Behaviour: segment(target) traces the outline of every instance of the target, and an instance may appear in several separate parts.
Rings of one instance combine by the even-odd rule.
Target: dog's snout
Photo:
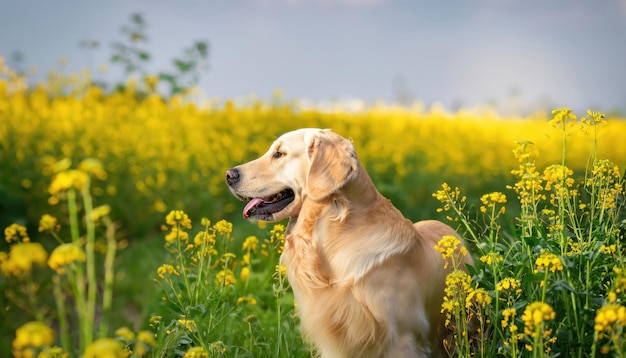
[[[237,168],[233,168],[226,171],[226,180],[229,186],[232,186],[238,182],[239,182],[240,178],[240,172]]]

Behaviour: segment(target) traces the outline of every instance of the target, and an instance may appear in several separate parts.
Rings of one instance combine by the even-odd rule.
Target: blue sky
[[[590,108],[606,111],[626,109],[626,0],[443,0],[439,1],[389,0],[185,0],[178,1],[136,0],[80,1],[76,0],[0,0],[0,53],[10,62],[11,54],[19,50],[24,56],[24,67],[36,66],[41,72],[58,67],[58,59],[65,56],[70,59],[67,71],[90,67],[94,70],[101,64],[109,62],[112,43],[123,38],[119,30],[133,12],[141,12],[148,23],[149,51],[153,56],[152,71],[167,70],[171,59],[196,40],[207,40],[210,46],[209,71],[203,76],[200,87],[208,97],[239,98],[253,94],[266,100],[279,88],[288,99],[302,98],[318,101],[359,98],[369,102],[382,101],[393,102],[402,96],[427,103],[441,102],[448,108],[496,102],[503,110],[528,110],[538,107],[572,107],[579,111]],[[101,46],[90,54],[78,46],[81,40],[98,40]],[[113,68],[106,76],[120,75]]]

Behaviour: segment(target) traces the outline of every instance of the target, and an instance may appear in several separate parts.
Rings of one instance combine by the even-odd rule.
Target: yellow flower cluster
[[[570,108],[559,108],[552,111],[553,119],[549,121],[549,125],[556,127],[564,127],[569,125],[576,121],[577,117]]]
[[[507,308],[502,311],[502,315],[501,326],[502,328],[506,328],[508,327],[511,332],[516,332],[518,328],[517,327],[514,323],[514,320],[516,316],[517,312],[515,308]]]
[[[445,301],[449,301],[454,305],[458,305],[460,304],[449,299],[459,296],[458,295],[460,292],[464,295],[471,292],[472,290],[471,284],[472,280],[471,276],[464,271],[459,270],[455,270],[449,274],[446,278],[445,282],[446,286],[445,291],[446,297],[444,297],[444,305]]]
[[[8,254],[5,252],[0,252],[0,269],[4,275],[8,277],[11,276],[20,277],[32,271],[34,265],[44,267],[48,258],[48,254],[44,247],[39,243],[24,242],[20,242],[12,245]]]
[[[485,289],[481,288],[477,288],[470,291],[466,298],[466,308],[469,309],[473,306],[478,306],[485,309],[492,303],[492,298]]]
[[[497,204],[505,204],[507,201],[506,195],[500,192],[493,192],[488,194],[484,194],[480,199],[483,204],[480,208],[481,213],[487,213],[489,209],[494,209]],[[499,210],[499,214],[504,214],[505,208],[503,205]]]
[[[244,303],[246,303],[251,305],[255,305],[257,304],[257,300],[253,297],[249,296],[241,296],[243,297],[239,297],[236,302],[237,305]]]
[[[53,329],[43,323],[34,321],[25,324],[18,328],[15,333],[15,338],[12,343],[13,353],[14,357],[30,357],[32,353],[30,350],[31,348],[38,349],[53,345],[56,336]]]
[[[109,338],[101,338],[93,342],[86,348],[82,358],[100,358],[104,357],[111,358],[128,358],[131,353],[125,350],[123,344],[119,341],[115,339]]]
[[[128,344],[132,344],[132,353],[138,356],[142,357],[146,355],[149,351],[155,348],[158,344],[155,337],[155,334],[149,331],[142,330],[136,333],[127,327],[121,327],[115,331],[115,335],[125,340]]]
[[[462,209],[467,199],[466,197],[461,195],[460,189],[456,186],[453,190],[447,183],[443,183],[441,189],[432,194],[437,200],[443,204],[443,207],[437,209],[437,212],[443,212],[448,211],[454,207],[458,206]]]
[[[183,357],[184,358],[208,358],[209,356],[207,352],[205,351],[203,347],[190,347],[185,353]]]
[[[81,247],[74,243],[66,243],[58,246],[52,251],[48,260],[48,266],[59,274],[64,274],[66,268],[75,262],[85,262],[86,256],[84,252]]]
[[[545,270],[549,270],[551,272],[562,271],[564,267],[560,258],[554,254],[547,252],[542,252],[536,260],[535,263],[535,273]]]
[[[529,336],[535,337],[537,333],[537,329],[541,328],[544,323],[555,319],[555,313],[553,309],[549,304],[542,302],[533,302],[526,307],[523,314],[522,314],[521,318],[524,323],[524,333]],[[551,333],[546,330],[545,332]]]
[[[237,283],[237,280],[233,271],[232,270],[227,268],[227,269],[220,270],[216,275],[216,283],[221,286],[228,286],[233,285]]]
[[[521,293],[521,282],[517,279],[509,277],[508,277],[501,280],[497,283],[496,288],[499,291],[507,291],[519,294]]]
[[[550,166],[545,169],[543,175],[543,179],[545,182],[545,190],[551,190],[553,185],[556,191],[563,189],[563,184],[565,184],[565,187],[572,187],[575,181],[571,176],[574,171],[566,167],[558,164],[555,164]]]
[[[167,214],[165,220],[167,224],[173,227],[179,225],[187,229],[191,229],[191,221],[188,216],[184,211],[180,210],[174,210]]]
[[[233,225],[229,222],[225,220],[219,220],[215,225],[216,232],[219,233],[228,235],[228,234],[232,233]]]
[[[533,151],[534,147],[534,143],[527,141],[518,141],[518,146],[513,150],[514,156],[519,162],[519,168],[510,172],[519,179],[513,186],[507,186],[508,189],[512,189],[518,194],[518,198],[522,206],[522,210],[527,210],[540,200],[545,199],[545,195],[541,194],[543,187],[541,174],[537,171],[535,161],[537,157],[536,151]]]
[[[601,307],[597,312],[594,321],[594,329],[601,334],[612,331],[612,330],[621,328],[626,327],[626,307],[618,304],[611,304]]]
[[[88,175],[86,172],[79,170],[68,170],[59,173],[55,176],[48,189],[50,195],[54,196],[58,194],[71,188],[76,188],[74,189],[80,190],[84,187],[88,180]]]
[[[264,257],[268,257],[269,253],[268,249],[273,251],[277,253],[277,254],[281,254],[284,249],[285,235],[285,226],[281,224],[276,224],[270,231],[270,238],[264,242],[261,246],[261,253]]]
[[[434,248],[439,252],[444,260],[444,269],[448,267],[449,262],[456,263],[460,263],[462,258],[466,256],[468,252],[464,245],[463,247],[459,238],[455,236],[451,235],[444,235],[437,243]]]
[[[275,272],[281,277],[285,277],[286,275],[286,266],[282,265],[276,265],[275,268]]]
[[[160,266],[157,270],[157,274],[161,279],[165,278],[166,275],[173,275],[180,276],[180,274],[176,268],[169,264],[165,264]]]
[[[29,242],[30,240],[28,235],[27,230],[25,226],[18,224],[14,223],[5,228],[4,232],[5,236],[5,242],[9,243],[21,241],[22,242]]]
[[[58,232],[60,229],[57,218],[48,214],[43,214],[39,222],[38,232]]]
[[[490,252],[486,254],[488,255],[484,255],[480,257],[480,261],[485,264],[488,265],[493,265],[504,262],[504,258],[499,254],[495,252]]]
[[[197,330],[197,325],[195,321],[193,320],[184,319],[181,319],[177,320],[178,325],[188,332],[193,332]]]

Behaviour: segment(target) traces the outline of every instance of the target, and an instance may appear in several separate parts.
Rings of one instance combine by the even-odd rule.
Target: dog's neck
[[[358,164],[356,175],[340,189],[342,195],[348,200],[354,203],[370,206],[383,196],[379,193],[369,175],[360,162]]]

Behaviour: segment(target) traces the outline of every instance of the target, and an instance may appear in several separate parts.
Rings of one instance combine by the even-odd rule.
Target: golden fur
[[[232,192],[241,199],[264,198],[269,202],[272,195],[286,189],[292,189],[295,199],[277,213],[267,209],[258,217],[272,222],[290,217],[285,236],[285,248],[280,260],[285,266],[299,309],[302,334],[314,344],[322,357],[439,357],[445,354],[442,342],[446,335],[441,309],[446,271],[440,254],[433,248],[444,235],[458,235],[452,228],[438,221],[423,221],[413,224],[376,190],[368,174],[358,160],[352,142],[329,130],[301,129],[283,135],[276,140],[267,153],[255,160],[227,171],[227,179]],[[249,214],[255,220],[255,210]]]

